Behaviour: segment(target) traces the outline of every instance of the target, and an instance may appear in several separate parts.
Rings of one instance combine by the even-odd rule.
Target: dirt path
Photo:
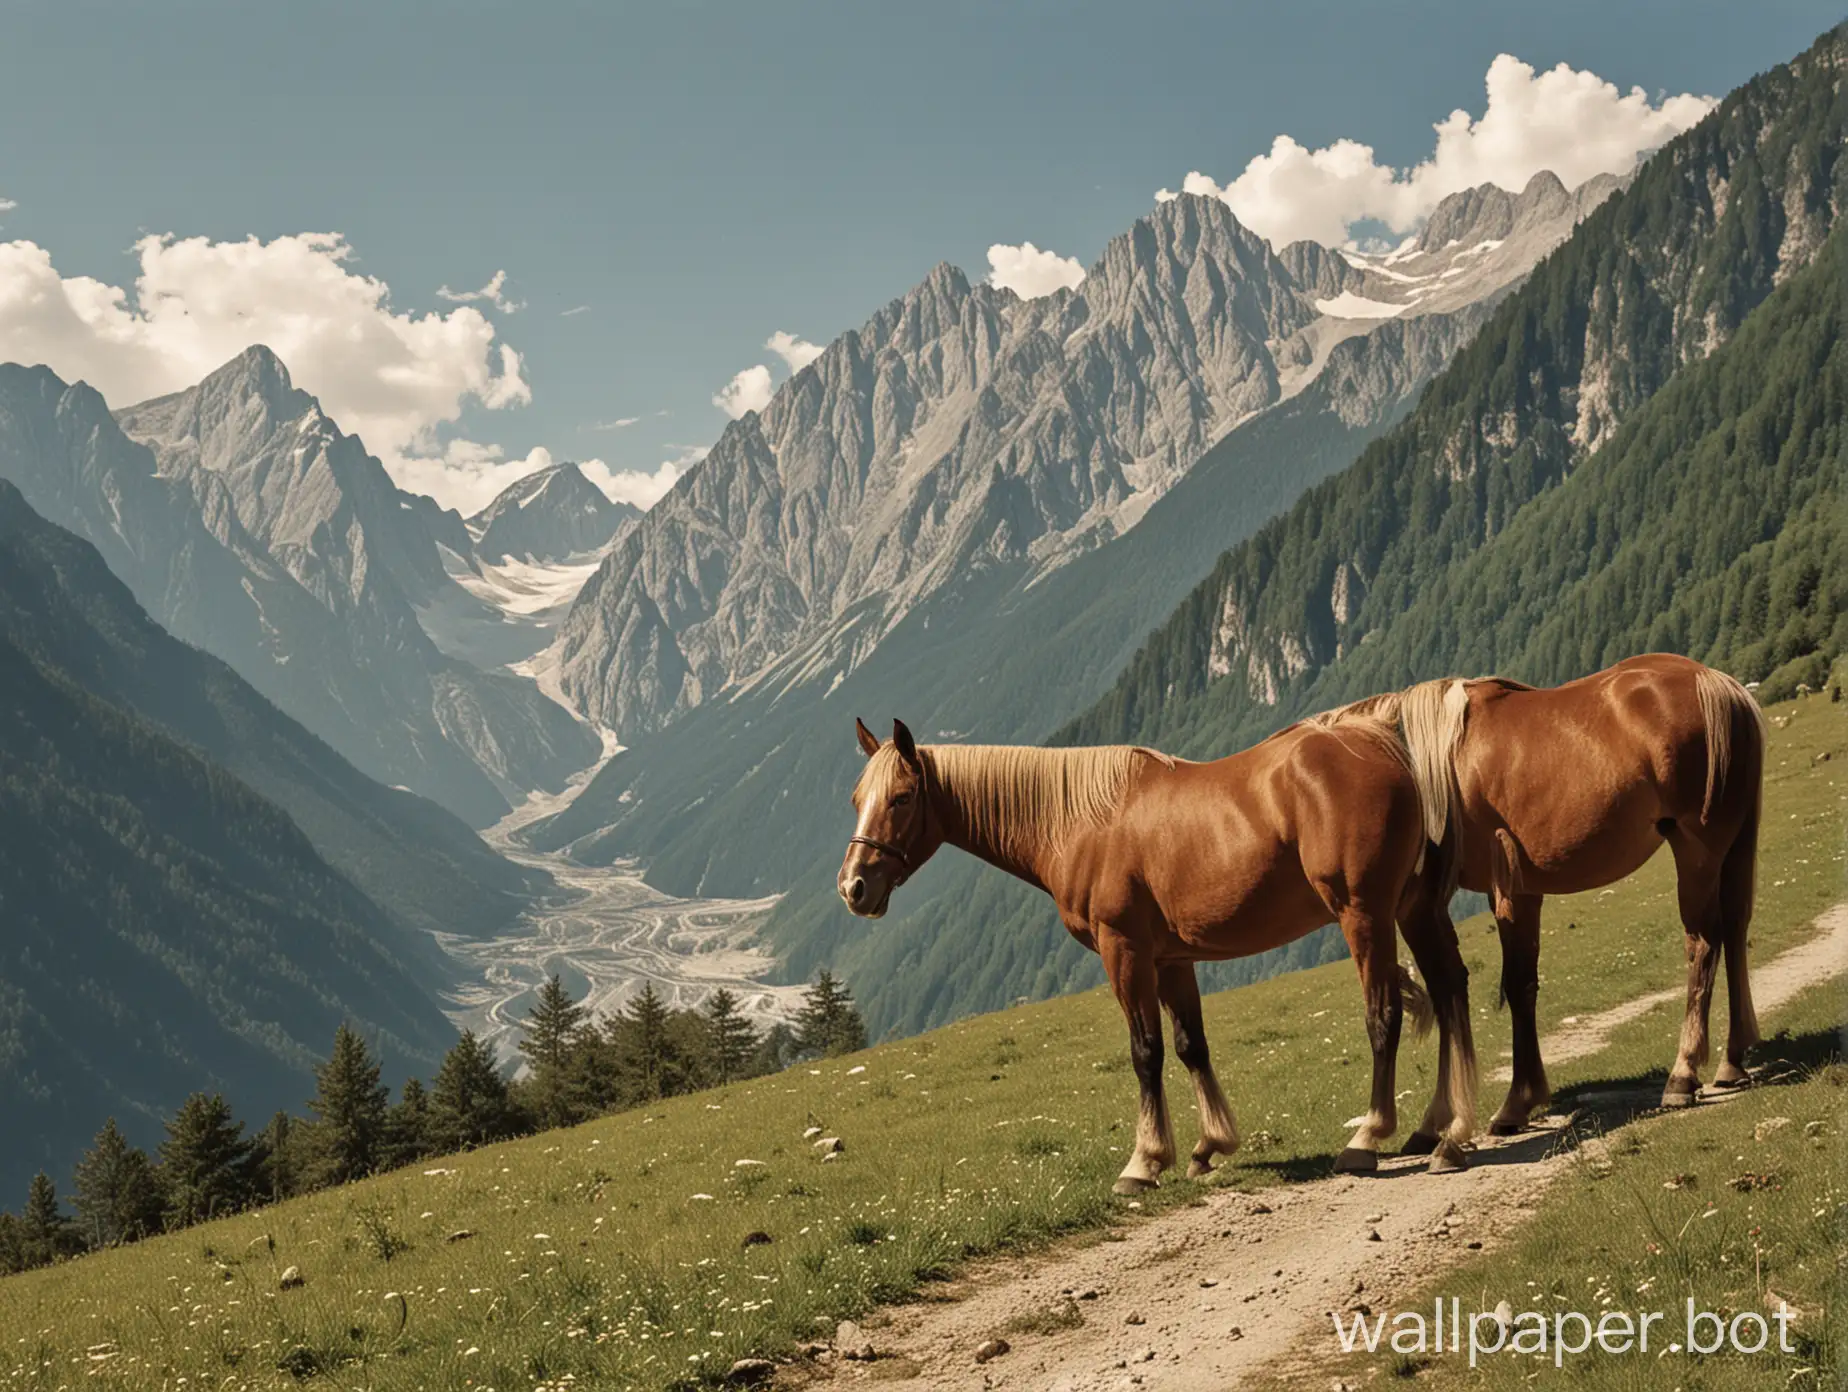
[[[832,1359],[812,1371],[829,1382],[893,1381],[934,1389],[1015,1388],[1043,1392],[1139,1389],[1198,1392],[1230,1387],[1259,1368],[1335,1345],[1330,1311],[1348,1317],[1360,1304],[1389,1308],[1403,1292],[1478,1247],[1493,1248],[1530,1214],[1568,1159],[1556,1144],[1566,1119],[1548,1117],[1539,1128],[1503,1141],[1485,1137],[1467,1173],[1427,1177],[1421,1160],[1384,1159],[1379,1177],[1365,1180],[1338,1177],[1247,1194],[1209,1191],[1204,1202],[1024,1261],[997,1262],[942,1290],[935,1301],[890,1308],[862,1324],[880,1357],[871,1363]],[[1818,918],[1818,936],[1753,970],[1754,996],[1767,1012],[1810,986],[1848,970],[1848,903]],[[1576,1021],[1542,1042],[1549,1061],[1593,1053],[1616,1027],[1677,990]],[[974,1362],[975,1349],[998,1334],[1012,1349],[982,1366]],[[1044,1317],[1057,1311],[1068,1327],[1047,1327]]]

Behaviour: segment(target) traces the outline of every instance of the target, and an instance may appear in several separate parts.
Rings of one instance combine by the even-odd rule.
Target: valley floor
[[[776,900],[675,899],[647,886],[635,866],[580,866],[559,853],[536,852],[518,842],[518,830],[567,806],[614,752],[610,751],[559,795],[536,794],[483,834],[489,844],[513,861],[549,872],[560,891],[528,911],[515,933],[488,939],[440,934],[440,942],[478,978],[454,994],[448,1013],[459,1028],[469,1028],[510,1056],[535,992],[555,972],[596,1017],[615,1014],[649,982],[672,1009],[696,1006],[717,988],[730,989],[758,1028],[794,1017],[804,987],[765,984],[775,959],[755,944],[758,927]]]

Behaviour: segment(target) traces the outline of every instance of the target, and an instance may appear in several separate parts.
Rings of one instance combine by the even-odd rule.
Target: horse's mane
[[[1140,756],[1146,756],[1171,767],[1175,760],[1154,750],[1128,745],[1073,748],[944,744],[919,747],[933,788],[950,801],[973,840],[1002,852],[1025,857],[1035,850],[1058,849],[1073,829],[1108,822],[1120,805]],[[868,761],[855,793],[877,796],[900,764],[896,749],[888,742]]]
[[[1453,762],[1464,733],[1468,706],[1467,683],[1457,679],[1440,679],[1369,697],[1307,718],[1302,724],[1332,730],[1352,728],[1378,739],[1409,768],[1417,785],[1429,841],[1442,844],[1451,815],[1455,783]]]

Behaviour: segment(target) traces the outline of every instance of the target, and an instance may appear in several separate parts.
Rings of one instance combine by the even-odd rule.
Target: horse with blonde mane
[[[1177,1156],[1163,1088],[1162,1008],[1171,1017],[1175,1049],[1194,1083],[1201,1127],[1188,1172],[1196,1178],[1239,1145],[1235,1120],[1210,1063],[1194,963],[1252,955],[1289,942],[1332,920],[1339,923],[1359,971],[1373,1065],[1370,1111],[1336,1163],[1343,1172],[1373,1171],[1379,1144],[1396,1130],[1394,1065],[1405,1007],[1427,1027],[1434,1003],[1442,1034],[1439,1097],[1425,1121],[1443,1128],[1430,1168],[1440,1172],[1464,1167],[1462,1145],[1474,1131],[1475,1066],[1461,953],[1431,890],[1450,876],[1425,836],[1426,819],[1412,760],[1391,720],[1352,707],[1291,727],[1250,750],[1211,763],[1190,763],[1139,747],[1057,748],[919,745],[899,720],[885,743],[855,721],[867,764],[852,794],[858,820],[836,882],[841,899],[859,917],[880,918],[895,891],[945,843],[972,854],[1050,894],[1069,933],[1100,956],[1127,1023],[1141,1101],[1135,1149],[1114,1188],[1129,1195],[1152,1187]],[[1395,923],[1402,927],[1430,990],[1428,998],[1397,961]]]
[[[1764,719],[1754,699],[1735,679],[1682,656],[1659,654],[1636,657],[1550,690],[1496,678],[1431,682],[1385,699],[1417,716],[1405,729],[1420,758],[1433,840],[1453,839],[1460,886],[1489,894],[1503,950],[1502,993],[1513,1021],[1513,1082],[1490,1130],[1512,1135],[1550,1100],[1536,1023],[1540,917],[1545,895],[1590,891],[1629,876],[1666,844],[1674,857],[1688,965],[1687,995],[1678,1051],[1661,1099],[1664,1107],[1685,1106],[1696,1100],[1708,1051],[1708,1018],[1718,962],[1726,964],[1730,1015],[1726,1055],[1714,1084],[1727,1089],[1747,1082],[1745,1051],[1758,1040],[1747,962],[1765,753]],[[1408,1150],[1433,1149],[1439,1137],[1429,1124],[1414,1135]]]

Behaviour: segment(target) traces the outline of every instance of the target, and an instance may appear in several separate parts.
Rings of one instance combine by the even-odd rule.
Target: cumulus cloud
[[[711,400],[732,419],[738,419],[751,411],[762,411],[768,404],[773,394],[774,387],[770,369],[765,364],[757,364],[739,371]]]
[[[436,291],[438,297],[454,303],[470,303],[483,302],[502,312],[514,314],[525,307],[524,302],[511,300],[505,293],[506,270],[498,270],[482,288],[472,291],[453,291],[445,284]]]
[[[0,197],[0,213],[10,212],[18,207],[18,201],[3,197]]]
[[[139,271],[131,291],[88,277],[62,277],[45,249],[26,241],[0,242],[0,361],[44,363],[68,380],[85,379],[117,407],[186,388],[254,343],[267,344],[282,358],[299,386],[319,398],[329,415],[381,457],[403,484],[413,475],[431,481],[426,490],[445,502],[456,501],[441,484],[448,461],[437,428],[457,420],[466,403],[499,410],[531,401],[519,353],[497,340],[495,326],[473,305],[419,314],[393,310],[386,283],[351,269],[352,251],[339,233],[305,233],[262,242],[149,236],[134,245]],[[460,458],[491,447],[451,441]]]
[[[1459,108],[1434,126],[1435,148],[1425,161],[1403,170],[1379,163],[1371,146],[1347,138],[1313,150],[1284,134],[1225,185],[1198,171],[1188,174],[1181,191],[1222,198],[1245,224],[1279,246],[1303,238],[1339,246],[1357,222],[1376,221],[1398,234],[1415,229],[1444,196],[1488,182],[1516,192],[1541,170],[1550,170],[1571,188],[1600,173],[1626,174],[1640,158],[1698,122],[1716,105],[1714,98],[1683,93],[1654,103],[1640,86],[1625,93],[1592,72],[1575,70],[1563,63],[1544,73],[1506,53],[1494,58],[1485,77],[1486,105],[1480,119]],[[1165,188],[1155,196],[1164,201],[1176,195]]]
[[[987,256],[990,267],[989,282],[997,287],[1011,290],[1023,298],[1032,299],[1053,293],[1060,289],[1076,288],[1085,278],[1084,267],[1074,258],[1063,257],[1049,250],[1040,249],[1029,241],[1019,245],[997,244],[988,247]]]
[[[586,461],[581,467],[586,476],[615,501],[625,502],[644,510],[651,508],[695,464],[706,456],[707,446],[689,446],[682,448],[674,458],[664,461],[654,470],[612,470],[600,460]]]
[[[799,372],[822,354],[823,347],[804,340],[785,331],[775,331],[766,341],[764,347],[780,356],[787,365],[791,373]]]

